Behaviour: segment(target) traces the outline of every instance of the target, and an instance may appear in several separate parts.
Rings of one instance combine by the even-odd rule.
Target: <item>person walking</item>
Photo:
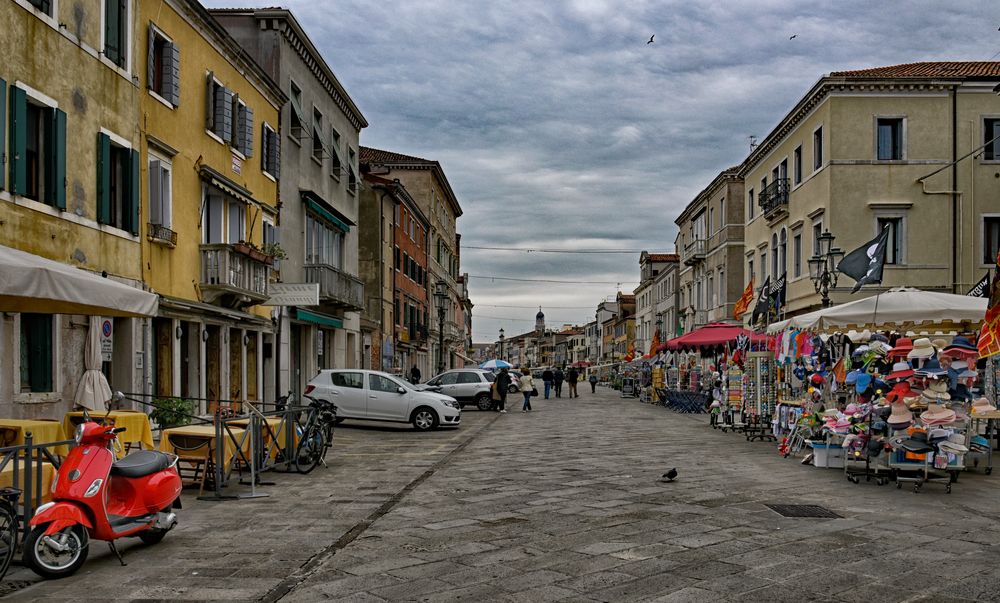
[[[549,399],[550,391],[552,387],[553,381],[553,372],[550,368],[546,368],[542,374],[542,378],[544,386],[544,399]]]
[[[579,373],[575,367],[570,367],[570,368],[566,376],[566,380],[568,384],[568,396],[571,398],[578,398],[577,385],[579,378]]]
[[[499,411],[501,413],[506,413],[507,412],[505,408],[506,398],[508,392],[511,384],[511,380],[507,367],[501,369],[500,374],[495,378],[496,396],[494,403],[494,409]]]
[[[421,372],[417,366],[413,365],[410,372],[410,382],[413,384],[419,384],[421,380]]]
[[[595,373],[591,373],[588,379],[592,389],[592,393],[596,393],[596,386],[598,381],[597,377]]]
[[[537,395],[537,391],[534,384],[533,378],[530,371],[526,366],[521,369],[520,390],[524,398],[522,412],[527,412],[532,410],[531,408],[530,399],[532,395]]]
[[[554,381],[555,397],[560,399],[562,390],[562,385],[565,377],[563,371],[557,367],[553,375]]]

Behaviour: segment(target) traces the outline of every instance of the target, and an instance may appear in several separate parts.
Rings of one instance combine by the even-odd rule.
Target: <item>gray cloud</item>
[[[441,160],[466,214],[458,221],[464,244],[571,248],[672,250],[675,233],[673,218],[719,171],[744,159],[749,135],[765,136],[823,72],[926,60],[988,60],[1000,47],[998,8],[984,0],[943,3],[932,0],[842,1],[835,2],[782,0],[693,2],[677,0],[529,2],[446,2],[427,0],[388,2],[286,0],[372,125],[362,133],[363,144]],[[615,291],[615,285],[516,283],[472,279],[475,340],[488,341],[503,325],[508,335],[530,328],[535,310],[488,307],[494,305],[591,307]],[[638,256],[522,254],[465,249],[462,269],[472,274],[567,280],[632,281],[638,273]],[[552,309],[548,317],[583,322],[594,316],[592,309]],[[252,1],[241,4],[271,5],[273,0]],[[208,5],[225,6],[231,2],[212,0]],[[655,44],[644,43],[655,32]]]

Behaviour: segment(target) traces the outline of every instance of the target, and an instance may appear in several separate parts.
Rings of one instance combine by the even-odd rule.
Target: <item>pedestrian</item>
[[[591,373],[588,380],[590,384],[592,389],[592,393],[596,393],[596,386],[598,381],[597,377],[595,373]]]
[[[579,378],[579,373],[575,367],[570,367],[570,368],[566,376],[566,380],[568,384],[568,396],[571,398],[578,398],[577,385]]]
[[[553,375],[554,381],[555,397],[560,399],[562,390],[562,385],[565,377],[563,371],[557,367]]]
[[[530,399],[532,395],[537,395],[537,389],[535,389],[533,378],[530,371],[526,366],[521,369],[520,390],[524,398],[522,412],[527,412],[532,410],[531,408]]]
[[[553,372],[550,368],[546,368],[542,374],[542,378],[544,386],[544,399],[549,399],[550,391],[552,387],[553,381]]]
[[[410,382],[413,384],[419,384],[421,380],[421,373],[419,369],[416,365],[413,365],[410,372]]]
[[[511,384],[511,379],[507,368],[503,367],[496,378],[494,384],[495,390],[494,405],[494,409],[502,413],[507,413],[505,408],[506,398],[508,392]]]

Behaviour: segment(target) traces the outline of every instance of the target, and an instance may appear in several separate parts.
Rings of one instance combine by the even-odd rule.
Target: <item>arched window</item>
[[[771,251],[771,259],[772,265],[771,274],[773,279],[781,278],[779,270],[780,266],[779,262],[778,245],[778,237],[777,233],[772,234]]]

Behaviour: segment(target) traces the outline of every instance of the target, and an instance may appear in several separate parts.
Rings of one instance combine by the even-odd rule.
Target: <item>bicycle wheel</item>
[[[18,519],[15,511],[8,503],[0,503],[0,580],[4,577],[8,569],[16,547],[18,542]]]
[[[326,445],[323,432],[314,425],[307,430],[300,441],[296,451],[295,463],[297,471],[302,474],[307,474],[313,470],[319,462]]]

